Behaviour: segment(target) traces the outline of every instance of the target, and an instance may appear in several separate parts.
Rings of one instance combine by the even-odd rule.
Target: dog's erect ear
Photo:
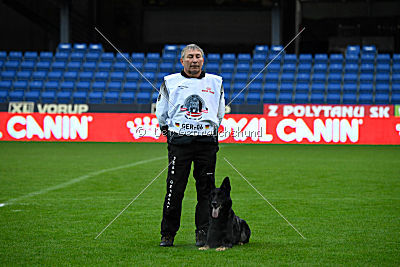
[[[231,191],[231,189],[229,177],[225,177],[225,178],[222,183],[221,186],[221,188],[229,192]]]

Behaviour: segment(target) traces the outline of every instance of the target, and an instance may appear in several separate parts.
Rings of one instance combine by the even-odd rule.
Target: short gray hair
[[[204,57],[204,53],[203,51],[198,45],[194,44],[190,44],[188,45],[182,49],[181,54],[181,58],[185,58],[184,57],[186,53],[186,51],[191,50],[199,50],[201,52],[203,59]]]

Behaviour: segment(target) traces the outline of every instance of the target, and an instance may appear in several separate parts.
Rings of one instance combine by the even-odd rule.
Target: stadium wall
[[[400,105],[299,105],[265,104],[263,114],[227,114],[223,120],[219,132],[219,139],[221,143],[294,144],[355,144],[400,145]],[[153,113],[101,113],[90,112],[89,105],[59,105],[55,104],[35,106],[25,102],[10,104],[8,112],[0,112],[0,140],[7,141],[70,141],[105,142],[166,142],[165,138],[161,135],[157,119]],[[37,108],[38,112],[34,112]]]

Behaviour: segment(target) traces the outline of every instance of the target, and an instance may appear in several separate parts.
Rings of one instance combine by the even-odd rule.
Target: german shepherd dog
[[[231,189],[229,177],[226,177],[219,188],[215,188],[211,191],[209,205],[209,228],[207,234],[207,240],[205,246],[199,248],[199,250],[206,250],[210,248],[217,248],[216,251],[222,251],[232,247],[234,245],[238,244],[242,245],[249,242],[251,232],[249,227],[245,220],[243,220],[236,216],[232,208],[232,201],[230,197],[230,193]]]

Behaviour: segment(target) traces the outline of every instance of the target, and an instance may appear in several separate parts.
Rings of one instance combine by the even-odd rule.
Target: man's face
[[[181,58],[181,64],[183,65],[185,73],[189,75],[187,76],[193,77],[197,77],[200,75],[202,67],[204,62],[204,58],[199,50],[187,50],[184,57],[185,58]]]

